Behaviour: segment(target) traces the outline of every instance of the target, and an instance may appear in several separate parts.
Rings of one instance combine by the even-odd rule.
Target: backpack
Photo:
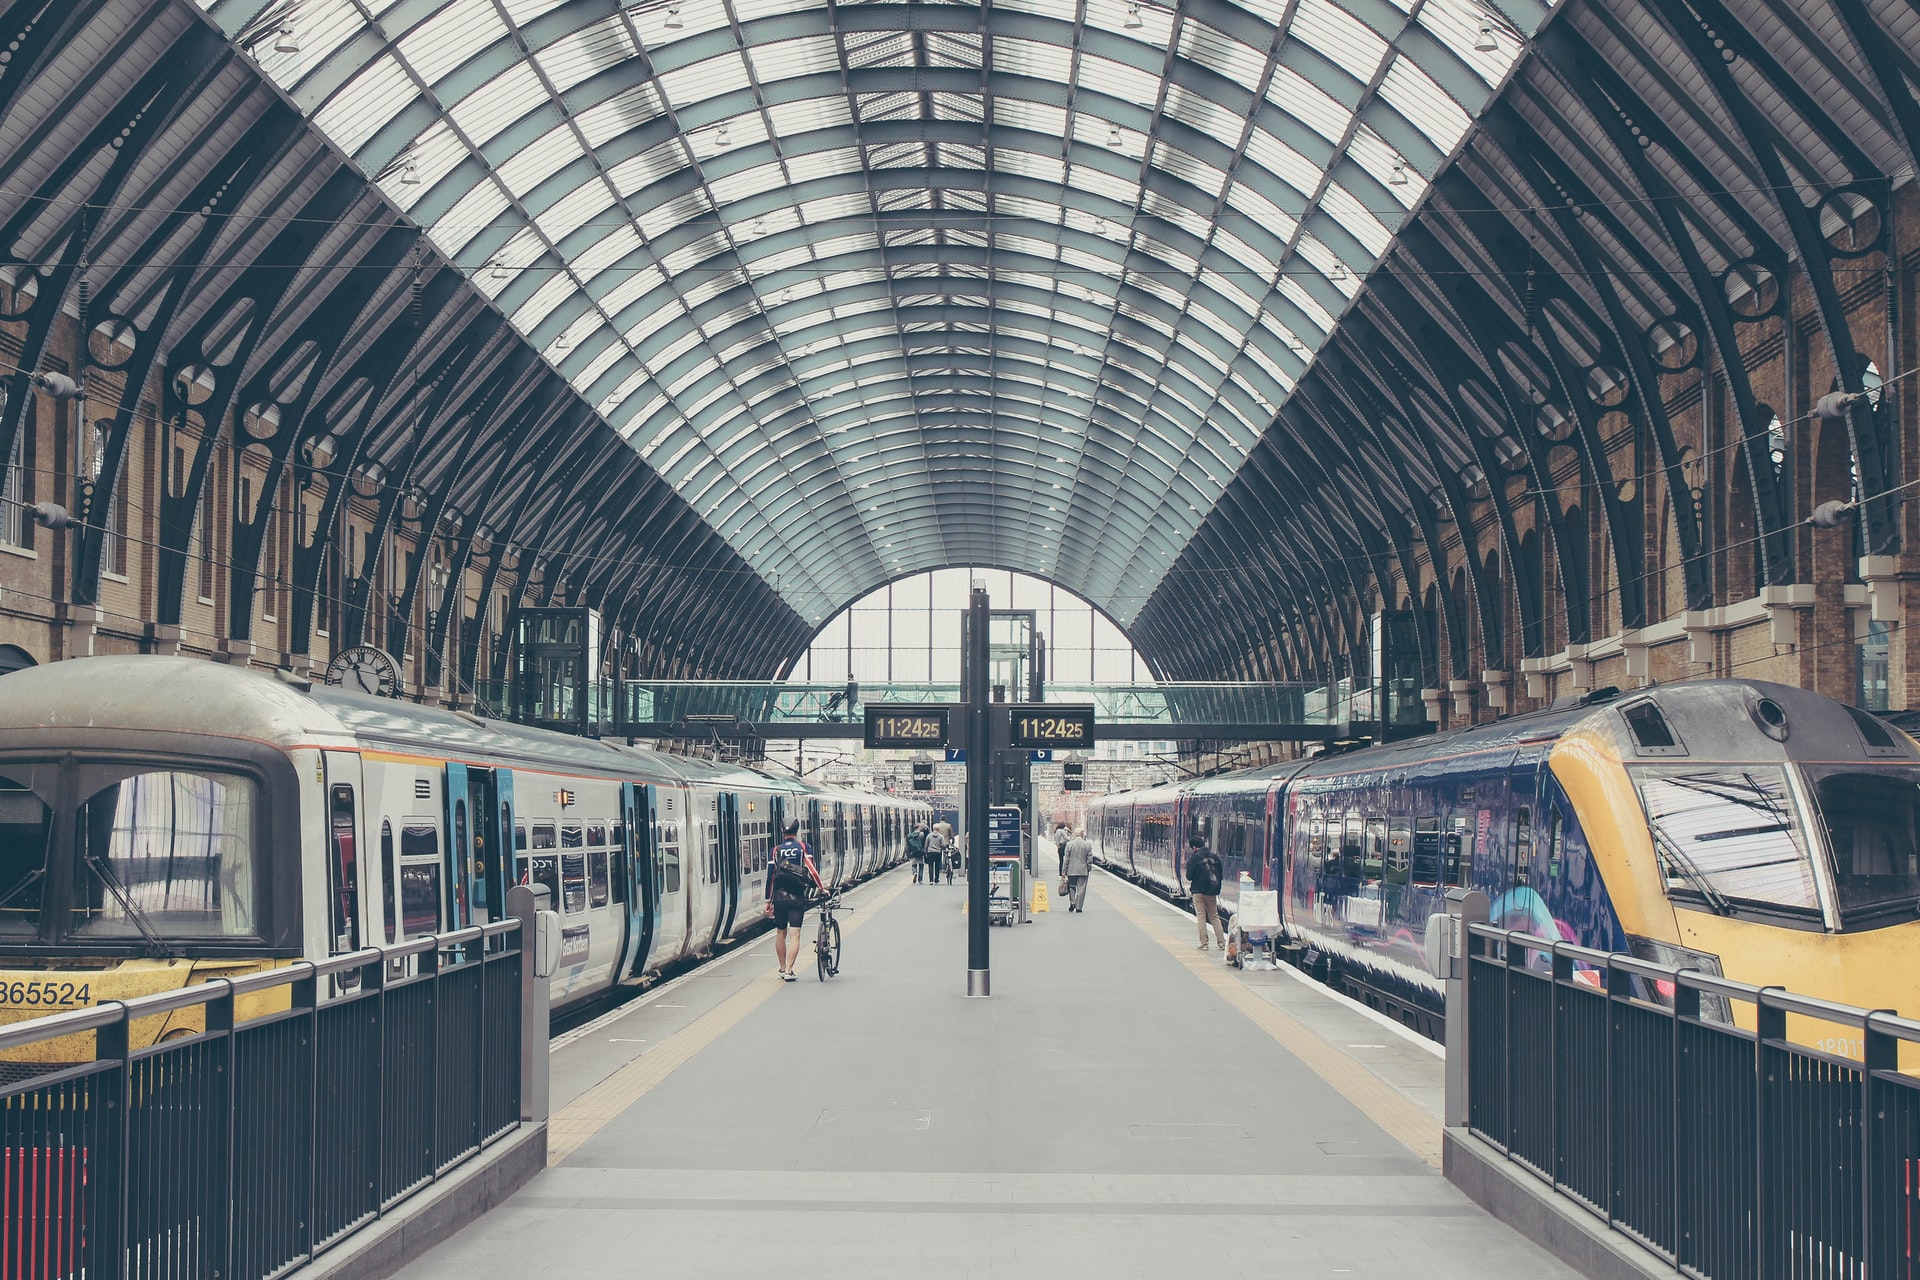
[[[1209,895],[1216,894],[1220,891],[1221,869],[1218,858],[1210,851],[1202,850],[1190,855],[1187,865],[1187,876],[1191,892]]]
[[[926,836],[916,829],[909,834],[906,841],[907,849],[909,856],[915,858],[923,858],[925,854],[927,841]]]
[[[799,841],[787,841],[777,847],[771,861],[774,891],[797,897],[810,893],[814,887],[813,879],[806,872],[806,848]]]

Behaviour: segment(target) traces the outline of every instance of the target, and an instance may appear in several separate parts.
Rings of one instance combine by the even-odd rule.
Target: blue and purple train
[[[1604,689],[1553,708],[1483,726],[1100,799],[1089,806],[1087,828],[1102,864],[1175,897],[1183,896],[1186,836],[1198,832],[1221,857],[1227,872],[1222,905],[1230,909],[1243,882],[1278,890],[1289,951],[1327,980],[1433,1035],[1443,1023],[1443,989],[1424,963],[1424,927],[1453,885],[1486,892],[1494,922],[1507,928],[1794,990],[1861,1007],[1920,1011],[1920,752],[1911,738],[1876,717],[1806,690],[1754,681],[1692,681],[1624,693]]]

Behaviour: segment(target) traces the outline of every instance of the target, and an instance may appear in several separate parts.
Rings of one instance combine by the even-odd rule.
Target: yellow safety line
[[[553,1114],[548,1125],[548,1166],[560,1164],[600,1130],[764,1002],[784,983],[774,974],[764,974],[656,1046],[630,1062]],[[911,882],[902,879],[871,900],[859,903],[859,912],[841,921],[843,939],[893,899]]]
[[[1437,1170],[1442,1166],[1442,1128],[1432,1116],[1311,1029],[1246,988],[1238,978],[1188,944],[1171,939],[1118,894],[1110,892],[1096,880],[1100,899],[1156,941],[1194,974],[1360,1110],[1388,1134]]]

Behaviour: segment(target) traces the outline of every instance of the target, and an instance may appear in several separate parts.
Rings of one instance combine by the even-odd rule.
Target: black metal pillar
[[[993,765],[989,702],[989,595],[984,589],[976,588],[971,592],[963,667],[968,695],[965,702],[968,730],[967,740],[966,835],[968,847],[968,956],[967,995],[972,998],[990,996],[989,945],[988,814]]]

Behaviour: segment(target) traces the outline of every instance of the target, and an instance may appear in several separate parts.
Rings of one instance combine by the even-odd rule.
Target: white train
[[[767,858],[784,820],[796,817],[828,880],[848,884],[901,861],[910,824],[929,815],[921,802],[814,787],[760,773],[333,689],[193,659],[102,656],[54,663],[0,678],[0,1022],[179,986],[211,977],[487,922],[501,914],[507,888],[524,879],[547,886],[564,935],[553,1000],[559,1009],[698,956],[758,926]]]

